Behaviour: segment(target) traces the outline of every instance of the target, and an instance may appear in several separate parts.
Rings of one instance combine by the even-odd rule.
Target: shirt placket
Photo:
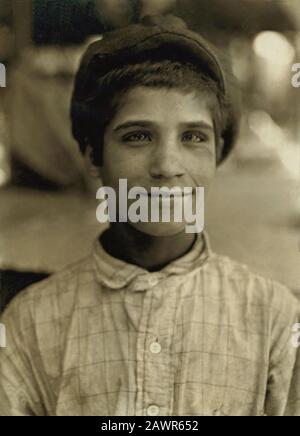
[[[176,306],[174,299],[170,298],[166,281],[156,284],[154,279],[154,286],[146,290],[144,296],[142,313],[137,340],[137,385],[136,408],[136,415],[141,416],[167,416],[172,414],[174,376],[174,372],[172,362],[172,351],[174,322]]]

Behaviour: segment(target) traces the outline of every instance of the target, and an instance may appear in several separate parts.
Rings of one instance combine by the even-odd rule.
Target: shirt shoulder
[[[246,265],[238,262],[228,257],[213,254],[206,266],[207,273],[210,278],[210,283],[220,289],[219,294],[224,307],[226,306],[232,317],[239,324],[248,325],[249,329],[256,330],[263,333],[267,339],[271,365],[279,361],[286,353],[290,355],[292,350],[291,343],[292,335],[295,327],[300,321],[300,302],[287,287],[280,283],[269,278],[264,277],[254,272]]]
[[[265,305],[276,312],[286,313],[289,318],[296,311],[300,311],[300,303],[296,296],[283,284],[269,278],[265,277],[254,271],[247,265],[239,262],[229,257],[216,254],[212,254],[206,269],[207,274],[214,276],[216,280],[222,281],[223,285],[226,283],[226,287],[225,291],[236,293],[246,302],[258,305]]]
[[[70,316],[74,310],[79,289],[86,285],[93,282],[93,270],[91,256],[89,256],[55,273],[48,278],[37,283],[33,284],[21,291],[18,295],[14,297],[5,310],[1,318],[1,322],[7,325],[14,322],[14,328],[24,331],[34,325],[43,324],[50,321],[57,322]]]

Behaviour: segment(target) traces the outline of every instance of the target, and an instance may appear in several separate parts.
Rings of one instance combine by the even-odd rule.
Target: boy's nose
[[[176,177],[180,177],[185,174],[185,170],[183,164],[183,157],[181,153],[173,148],[167,148],[156,152],[153,156],[150,169],[150,173],[153,178],[163,178],[168,179]]]

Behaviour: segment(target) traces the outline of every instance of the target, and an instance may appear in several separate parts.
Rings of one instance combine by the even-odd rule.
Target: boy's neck
[[[101,235],[101,242],[105,250],[112,256],[128,263],[133,264],[152,272],[159,271],[173,261],[183,256],[190,251],[197,237],[195,234],[188,234],[184,232],[177,235],[164,237],[154,237],[138,231],[126,223],[113,223],[110,228]]]

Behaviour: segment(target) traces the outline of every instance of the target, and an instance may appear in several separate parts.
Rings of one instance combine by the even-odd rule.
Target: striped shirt
[[[90,255],[80,262],[42,282],[29,287],[15,298],[4,313],[1,323],[5,325],[7,334],[7,347],[0,349],[0,415],[161,416],[274,416],[291,415],[300,416],[300,374],[298,349],[292,345],[292,327],[300,320],[297,300],[281,285],[251,273],[247,267],[224,257],[213,254],[206,235],[197,240],[190,252],[158,272],[152,272],[111,257],[97,240]]]

